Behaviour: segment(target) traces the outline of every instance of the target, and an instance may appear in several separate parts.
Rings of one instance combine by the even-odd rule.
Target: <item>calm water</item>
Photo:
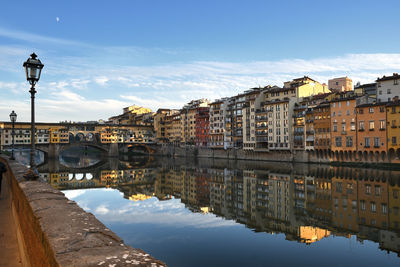
[[[297,165],[276,163],[232,162],[221,160],[204,160],[194,161],[141,158],[120,160],[106,160],[89,167],[66,166],[63,160],[42,165],[39,169],[42,177],[47,178],[54,187],[63,191],[69,199],[76,201],[83,209],[90,212],[132,246],[143,249],[171,266],[376,266],[400,266],[400,172],[368,169],[342,168],[313,165]]]

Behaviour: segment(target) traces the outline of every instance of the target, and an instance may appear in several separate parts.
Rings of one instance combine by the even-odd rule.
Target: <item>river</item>
[[[114,159],[91,159],[86,155],[74,158],[70,155],[65,159],[48,162],[39,166],[41,178],[46,180],[85,210],[92,213],[131,246],[142,249],[171,266],[370,266],[400,266],[400,171],[338,167],[323,165],[297,165],[281,163],[216,160],[208,159],[198,160],[142,157]]]

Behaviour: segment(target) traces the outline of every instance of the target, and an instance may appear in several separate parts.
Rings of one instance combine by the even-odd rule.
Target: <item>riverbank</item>
[[[240,149],[215,149],[191,146],[184,147],[168,145],[160,145],[156,150],[155,155],[173,157],[204,158],[239,160],[262,161],[277,162],[306,163],[327,164],[337,166],[375,167],[393,169],[400,169],[400,159],[395,157],[389,157],[385,155],[371,154],[366,155],[362,153],[352,152],[331,152],[309,151],[302,150],[286,151],[271,151],[267,152],[261,151],[248,151]]]
[[[124,244],[123,240],[105,226],[92,214],[86,212],[73,201],[68,200],[63,193],[55,189],[45,182],[35,181],[25,181],[23,175],[27,169],[23,165],[4,157],[0,157],[0,161],[4,162],[7,166],[8,171],[2,176],[10,188],[11,204],[13,220],[21,237],[19,244],[28,266],[126,266],[134,264],[141,266],[167,266],[162,262],[155,259],[142,250],[133,248]]]

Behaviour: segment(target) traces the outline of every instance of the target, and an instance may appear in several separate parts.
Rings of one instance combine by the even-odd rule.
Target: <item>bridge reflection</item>
[[[393,171],[310,165],[277,164],[216,161],[190,163],[164,162],[153,162],[145,167],[139,165],[131,166],[129,161],[117,163],[118,168],[113,169],[106,165],[96,171],[90,172],[67,172],[50,173],[42,172],[42,176],[48,175],[50,184],[61,190],[107,187],[115,188],[122,192],[127,199],[138,201],[154,196],[161,200],[177,198],[189,209],[193,212],[205,213],[209,212],[230,220],[243,224],[257,232],[276,233],[283,233],[288,240],[309,244],[330,236],[343,236],[349,238],[356,235],[358,241],[369,240],[378,243],[381,249],[399,254],[400,250],[400,171]]]

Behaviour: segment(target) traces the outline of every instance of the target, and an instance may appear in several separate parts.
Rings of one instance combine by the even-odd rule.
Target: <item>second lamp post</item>
[[[11,158],[9,159],[14,160],[15,160],[14,153],[14,145],[15,129],[15,123],[17,118],[17,114],[13,111],[12,112],[9,116],[10,116],[10,119],[12,123],[12,134],[11,132],[12,138],[12,151]]]

